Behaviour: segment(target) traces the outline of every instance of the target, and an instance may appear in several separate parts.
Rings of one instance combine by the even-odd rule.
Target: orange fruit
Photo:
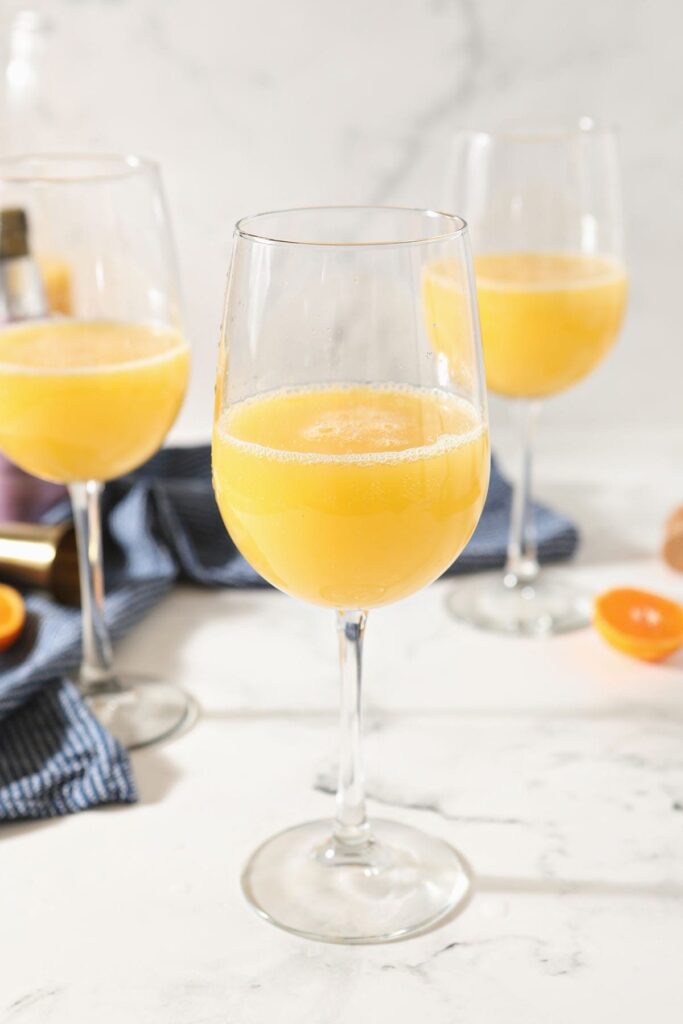
[[[25,623],[26,614],[24,602],[20,593],[10,586],[0,584],[0,652],[9,648],[19,638]]]
[[[683,607],[676,602],[649,592],[636,589],[621,588],[608,591],[597,598],[594,607],[594,625],[607,642],[617,649],[629,655],[649,661],[657,661],[671,654],[683,645]]]

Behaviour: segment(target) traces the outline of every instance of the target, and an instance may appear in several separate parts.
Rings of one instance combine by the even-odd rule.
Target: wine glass
[[[463,131],[456,136],[449,194],[468,219],[471,229],[488,391],[512,401],[519,428],[519,461],[513,494],[507,561],[502,578],[486,576],[460,582],[449,600],[453,614],[480,627],[516,634],[547,635],[587,625],[590,606],[583,593],[539,571],[531,505],[532,440],[542,401],[575,385],[599,364],[617,338],[626,302],[627,278],[622,255],[622,223],[618,155],[614,131],[583,117],[576,126],[541,129],[510,129],[497,132]],[[444,276],[436,287],[446,294],[451,286]]]
[[[159,170],[153,163],[131,156],[51,155],[18,157],[0,161],[0,210],[8,235],[0,240],[0,284],[22,296],[31,318],[0,328],[0,450],[21,468],[45,480],[68,485],[77,537],[81,589],[83,658],[77,682],[101,722],[129,748],[145,745],[171,733],[187,718],[189,706],[187,695],[169,684],[115,672],[104,612],[104,588],[99,500],[102,483],[138,467],[160,447],[177,414],[185,394],[189,368],[189,349],[182,332],[176,263]]]
[[[266,841],[253,855],[243,874],[243,890],[259,914],[289,931],[320,940],[353,943],[387,940],[415,932],[443,917],[463,902],[469,886],[468,867],[446,842],[395,822],[366,819],[360,745],[361,654],[368,610],[403,598],[435,580],[461,552],[478,522],[488,483],[489,459],[487,420],[477,314],[466,227],[458,216],[400,208],[343,207],[302,209],[258,215],[238,222],[228,284],[218,373],[213,448],[214,487],[222,516],[237,546],[261,575],[286,593],[336,611],[341,667],[341,737],[336,819],[298,825]],[[429,339],[433,326],[427,286],[429,269],[446,264],[456,285],[452,303],[443,304],[444,329],[453,335],[453,355],[436,355]]]

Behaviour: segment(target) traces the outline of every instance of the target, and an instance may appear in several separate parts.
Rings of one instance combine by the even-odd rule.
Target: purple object
[[[0,523],[10,521],[37,522],[49,508],[64,496],[65,490],[62,486],[38,479],[26,473],[0,455]]]

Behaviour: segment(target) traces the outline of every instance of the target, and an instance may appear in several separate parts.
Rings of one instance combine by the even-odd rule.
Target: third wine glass
[[[22,469],[42,479],[68,485],[77,537],[82,603],[82,665],[75,680],[99,719],[127,747],[143,746],[172,733],[186,721],[191,707],[187,696],[172,684],[115,670],[105,614],[102,534],[99,499],[103,484],[136,468],[159,449],[180,408],[187,385],[190,357],[182,326],[175,256],[159,170],[155,164],[133,156],[55,155],[15,157],[0,162],[0,221],[9,231],[0,240],[0,271],[4,276],[0,293],[25,291],[28,253],[35,256],[34,309],[23,320],[0,328],[0,451]],[[116,599],[131,623],[137,617],[133,595],[120,593]],[[14,254],[12,277],[4,256]],[[133,573],[144,568],[133,563]]]

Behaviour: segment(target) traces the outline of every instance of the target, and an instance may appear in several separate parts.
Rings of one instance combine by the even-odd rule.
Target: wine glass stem
[[[337,842],[345,847],[356,848],[366,843],[369,837],[369,827],[365,812],[364,776],[361,745],[361,706],[362,650],[367,613],[363,611],[337,611],[337,621],[341,677],[340,741],[339,769],[334,836]]]
[[[93,693],[100,684],[112,681],[112,650],[104,615],[104,583],[100,505],[101,484],[94,481],[69,484],[78,553],[82,618],[82,661],[80,677],[80,683],[83,694]]]
[[[509,538],[505,571],[505,584],[511,588],[533,582],[538,575],[539,568],[531,498],[532,482],[532,465],[533,443],[536,425],[541,406],[541,402],[524,400],[517,403],[517,412],[519,424],[519,460],[513,487]]]

